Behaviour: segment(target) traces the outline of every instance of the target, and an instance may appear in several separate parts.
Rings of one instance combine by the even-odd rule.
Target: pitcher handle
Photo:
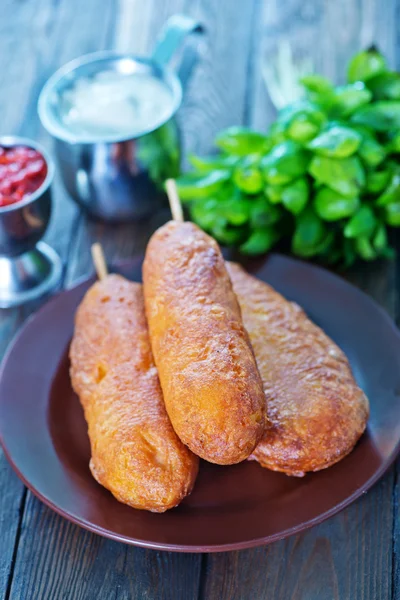
[[[170,17],[166,22],[161,32],[152,55],[152,60],[161,66],[165,66],[180,47],[187,35],[193,33],[203,33],[203,27],[199,22],[185,15],[177,14]]]

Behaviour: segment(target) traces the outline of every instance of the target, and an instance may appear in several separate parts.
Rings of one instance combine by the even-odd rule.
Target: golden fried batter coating
[[[152,347],[167,410],[174,428],[181,440],[194,452],[205,460],[219,464],[233,464],[246,459],[254,449],[264,430],[265,399],[262,384],[248,336],[243,326],[239,307],[217,243],[192,223],[169,222],[154,233],[148,245],[143,270],[145,304]]]
[[[246,273],[240,266],[228,262],[227,267],[242,311],[243,321],[250,337],[263,381],[267,404],[267,423],[264,437],[250,458],[256,460],[264,467],[291,475],[301,476],[310,471],[317,471],[336,463],[350,452],[365,429],[369,413],[368,399],[355,382],[346,356],[321,329],[311,322],[300,307],[284,298],[269,286]]]
[[[162,512],[177,505],[192,490],[198,469],[198,459],[184,446],[175,433],[166,412],[158,377],[153,360],[144,310],[142,285],[128,281],[117,275],[109,275],[105,280],[96,283],[90,288],[77,311],[74,337],[70,349],[72,384],[82,403],[88,428],[92,454],[90,468],[97,481],[112,492],[118,500],[135,508]]]

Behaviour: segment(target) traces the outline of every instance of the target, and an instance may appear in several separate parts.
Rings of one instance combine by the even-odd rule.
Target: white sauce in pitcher
[[[65,128],[75,136],[76,142],[89,137],[94,141],[100,141],[105,138],[112,136],[123,138],[128,135],[135,137],[153,129],[161,124],[169,118],[173,111],[174,98],[167,85],[150,74],[146,73],[133,73],[127,74],[110,70],[104,70],[91,77],[83,77],[76,80],[72,86],[64,90],[60,97],[59,110],[60,119]]]

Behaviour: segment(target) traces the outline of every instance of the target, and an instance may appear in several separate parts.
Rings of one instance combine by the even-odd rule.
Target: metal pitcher
[[[43,125],[55,140],[55,153],[64,184],[69,193],[90,215],[104,220],[117,222],[140,219],[152,214],[164,201],[163,181],[169,177],[175,177],[179,172],[181,153],[179,129],[176,120],[176,113],[182,102],[182,80],[186,79],[196,59],[193,47],[183,57],[178,75],[168,64],[188,33],[202,33],[201,24],[184,15],[176,15],[167,20],[151,58],[145,58],[108,51],[89,54],[72,61],[57,71],[42,88],[38,103],[39,116]],[[81,77],[89,78],[104,70],[150,74],[167,86],[173,98],[169,114],[149,130],[141,131],[139,136],[132,133],[128,124],[124,136],[91,139],[90,136],[79,139],[63,125],[60,118],[59,107],[61,95]]]

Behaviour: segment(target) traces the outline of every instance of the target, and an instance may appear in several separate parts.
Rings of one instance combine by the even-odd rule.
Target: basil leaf
[[[271,205],[265,198],[261,197],[260,198],[249,203],[250,207],[250,225],[255,229],[275,224],[281,217],[281,209],[275,205]]]
[[[309,160],[309,154],[301,148],[301,146],[292,141],[288,141],[277,145],[261,160],[260,166],[267,183],[274,185],[283,185],[294,179],[304,175],[307,171]]]
[[[400,77],[399,73],[393,72],[386,72],[371,78],[368,82],[368,87],[373,94],[375,99],[379,100],[381,99],[400,100]]]
[[[371,138],[376,139],[375,136],[376,136],[376,132],[369,127],[359,124],[352,123],[348,125],[350,126],[362,136],[362,138]]]
[[[226,170],[217,170],[204,174],[197,175],[193,174],[186,174],[179,177],[176,181],[180,198],[182,201],[186,201],[213,196],[230,178],[230,171]]]
[[[294,118],[302,116],[307,118],[310,121],[320,127],[323,126],[327,119],[325,112],[321,108],[321,107],[307,100],[303,99],[291,104],[280,110],[277,122],[271,126],[270,131],[271,135],[280,131],[285,131],[288,127]]]
[[[325,235],[321,241],[315,249],[315,255],[322,256],[331,248],[334,242],[334,232],[332,231],[326,231]]]
[[[389,152],[394,153],[400,153],[400,132],[395,132],[395,133],[391,135],[389,143],[387,144],[387,148]]]
[[[249,154],[260,153],[260,154],[266,152],[271,146],[271,142],[265,135],[243,127],[230,127],[217,134],[215,141],[216,145],[225,152],[237,156],[245,156]]]
[[[288,126],[286,133],[288,138],[296,142],[304,143],[310,140],[316,136],[320,130],[320,126],[314,123],[310,120],[308,116],[304,115],[299,115],[294,117]]]
[[[373,245],[376,250],[380,252],[381,251],[388,247],[388,242],[387,233],[385,225],[382,222],[377,228],[373,238]]]
[[[292,239],[292,250],[296,255],[304,257],[311,257],[318,253],[319,247],[325,236],[326,230],[323,223],[310,207],[297,217],[295,233]]]
[[[246,241],[240,246],[240,250],[243,254],[250,255],[255,255],[262,254],[269,251],[274,244],[278,241],[279,235],[275,228],[271,227],[265,227],[254,230]]]
[[[228,224],[236,226],[241,226],[248,222],[250,217],[250,204],[247,199],[242,198],[238,197],[225,198],[227,199],[220,200],[218,208],[219,213],[225,218]]]
[[[258,194],[263,189],[264,185],[263,177],[259,168],[258,169],[259,158],[258,156],[251,155],[244,158],[236,167],[233,174],[233,181],[237,188],[249,195]]]
[[[242,243],[245,238],[247,230],[247,227],[235,227],[230,225],[223,217],[216,219],[213,225],[211,232],[213,236],[218,241],[222,244],[229,246],[238,244]]]
[[[326,237],[329,243],[324,243],[324,248],[320,248],[318,254],[322,259],[326,263],[330,265],[337,263],[342,259],[343,255],[342,247],[338,247],[337,240],[333,231],[330,231]]]
[[[355,123],[365,125],[379,132],[387,132],[393,129],[400,129],[400,102],[396,101],[379,101],[361,108],[352,115],[351,120]]]
[[[279,121],[274,122],[269,129],[268,135],[271,142],[271,147],[267,151],[267,152],[272,148],[281,143],[287,140],[286,127],[287,126]]]
[[[387,205],[385,208],[385,222],[389,225],[395,227],[399,227],[400,225],[400,203],[394,203]]]
[[[308,141],[316,135],[326,120],[326,117],[319,107],[305,100],[292,104],[280,111],[277,122],[270,128],[270,134],[274,140],[274,145],[285,140],[279,138],[286,137],[296,142],[303,143]]]
[[[368,238],[369,237],[361,236],[355,240],[355,247],[356,251],[362,259],[367,261],[374,260],[377,256],[377,254]]]
[[[306,90],[309,99],[325,109],[329,108],[332,104],[334,102],[335,96],[333,87],[330,81],[325,77],[315,74],[311,74],[301,78],[300,82]]]
[[[365,183],[365,174],[359,159],[355,156],[347,158],[338,159],[319,156],[315,156],[312,160],[309,169],[310,174],[318,181],[333,189],[343,195],[352,197],[357,196],[361,188]]]
[[[386,71],[387,67],[386,62],[382,55],[374,49],[363,51],[355,55],[350,62],[348,66],[348,80],[350,83],[358,81],[367,81],[373,77]]]
[[[377,206],[385,206],[392,203],[396,202],[400,202],[400,174],[394,173],[391,177],[389,184],[383,192],[377,199],[376,202]]]
[[[334,126],[332,127],[315,138],[307,145],[308,148],[320,155],[337,158],[345,158],[355,153],[360,145],[362,139],[359,133],[347,127],[341,126]]]
[[[291,182],[295,176],[285,173],[281,172],[277,167],[268,168],[268,172],[264,171],[263,173],[264,177],[268,184],[275,186],[283,186]]]
[[[376,194],[384,190],[389,183],[391,176],[391,172],[388,170],[383,170],[381,171],[376,171],[367,173],[366,182],[366,191]]]
[[[282,199],[282,195],[284,187],[279,185],[266,185],[264,189],[264,192],[266,196],[271,204],[276,204],[280,203]]]
[[[354,197],[352,198],[341,195],[327,187],[322,187],[317,193],[314,201],[314,205],[316,212],[320,218],[326,221],[335,221],[349,217],[357,211],[360,205],[359,197]]]
[[[288,211],[295,215],[299,214],[303,210],[307,203],[309,195],[309,187],[307,179],[302,178],[295,181],[284,188],[282,194],[282,202]]]
[[[347,116],[351,115],[354,111],[370,102],[372,98],[372,92],[361,82],[359,81],[355,83],[337,87],[335,90],[335,99],[334,108],[340,115]]]
[[[179,175],[180,169],[180,158],[179,141],[177,135],[176,127],[169,121],[157,129],[141,137],[140,142],[137,147],[137,159],[148,169],[149,175],[158,188],[162,190],[166,179],[171,178],[175,178]]]
[[[355,251],[354,244],[353,240],[349,239],[344,239],[343,241],[343,245],[344,267],[348,268],[353,265],[356,260],[357,256]]]
[[[364,137],[358,150],[358,153],[362,159],[367,165],[371,167],[375,167],[381,163],[386,157],[386,151],[384,147],[375,140],[372,136],[367,136],[369,137]]]
[[[207,173],[207,172],[217,170],[229,168],[233,168],[238,161],[238,157],[229,155],[225,156],[220,154],[215,156],[203,157],[199,157],[193,154],[189,154],[188,159],[190,163],[198,172]]]
[[[203,229],[209,231],[214,226],[215,222],[218,217],[218,209],[219,205],[218,201],[214,198],[208,198],[204,200],[197,200],[192,203],[190,207],[190,211],[192,220],[196,223]]]
[[[328,94],[333,92],[333,87],[330,81],[326,78],[320,75],[316,74],[308,74],[310,75],[303,76],[300,80],[300,82],[307,91],[316,93],[320,95]]]
[[[351,218],[344,228],[344,236],[348,238],[357,238],[361,236],[369,237],[374,231],[376,224],[376,218],[371,208],[364,204]]]

